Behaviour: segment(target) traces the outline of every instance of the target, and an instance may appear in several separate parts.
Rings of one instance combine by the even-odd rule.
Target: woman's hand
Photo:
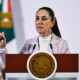
[[[0,48],[5,48],[6,46],[6,39],[3,31],[2,33],[1,31],[0,36]]]

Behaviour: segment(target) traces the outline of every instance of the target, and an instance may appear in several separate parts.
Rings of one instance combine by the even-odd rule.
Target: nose
[[[39,18],[38,23],[39,25],[43,24],[42,20],[40,19]]]

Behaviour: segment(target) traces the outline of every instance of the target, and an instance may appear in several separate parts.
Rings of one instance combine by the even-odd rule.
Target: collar
[[[52,34],[50,43],[55,44],[55,45],[58,44],[59,40],[60,42],[60,37],[58,37],[53,33],[52,32],[51,36]],[[39,36],[37,36],[32,42],[33,46],[34,44],[39,45]]]
[[[39,40],[47,40],[51,39],[52,35],[50,34],[49,36],[45,37],[43,37],[39,36]]]

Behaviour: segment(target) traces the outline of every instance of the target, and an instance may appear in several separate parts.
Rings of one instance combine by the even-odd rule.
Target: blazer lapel
[[[39,50],[39,41],[37,36],[32,42],[32,45],[30,49],[30,53],[35,52]],[[36,45],[34,51],[33,49],[34,45]]]
[[[52,53],[53,54],[58,53],[59,49],[58,45],[56,44],[59,42],[57,38],[57,35],[56,37],[53,33],[52,36],[52,38],[50,43],[51,45],[52,43],[53,51],[50,47],[50,45],[48,47],[48,51]]]

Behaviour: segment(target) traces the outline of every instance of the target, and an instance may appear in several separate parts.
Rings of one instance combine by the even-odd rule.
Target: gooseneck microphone
[[[53,47],[51,43],[50,42],[50,47],[54,55]]]
[[[35,49],[36,45],[35,43],[34,46],[33,46],[31,54],[32,54]]]

